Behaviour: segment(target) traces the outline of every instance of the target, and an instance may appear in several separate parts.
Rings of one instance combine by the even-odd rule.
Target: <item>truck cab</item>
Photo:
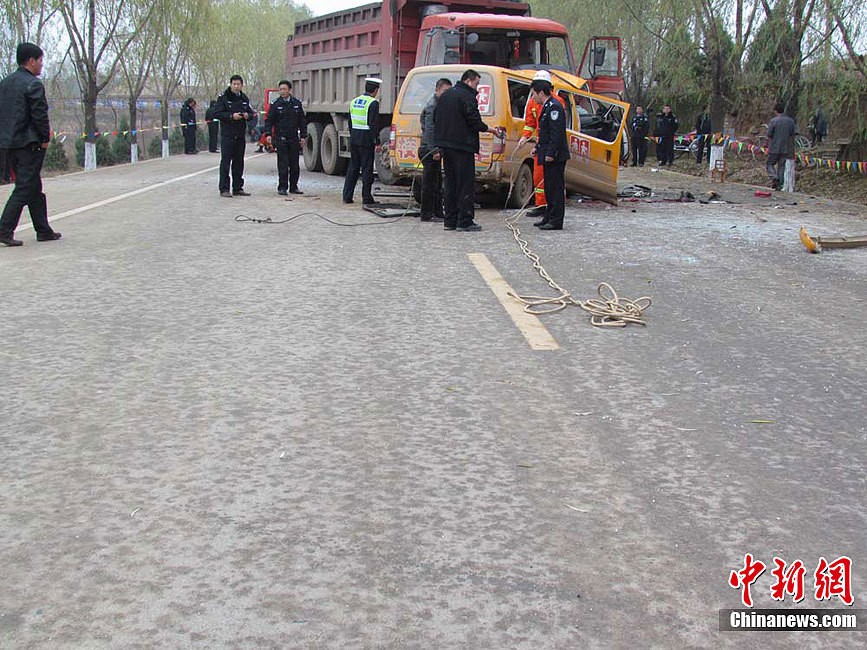
[[[569,35],[565,27],[551,20],[522,16],[469,13],[443,13],[425,17],[421,26],[415,66],[421,66],[445,64],[490,65],[504,68],[522,70],[555,69],[577,76],[577,68]]]

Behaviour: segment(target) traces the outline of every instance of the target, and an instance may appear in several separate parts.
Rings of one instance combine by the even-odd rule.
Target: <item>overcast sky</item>
[[[338,11],[352,7],[361,6],[369,3],[374,0],[303,0],[303,4],[306,4],[311,10],[314,16],[317,16]]]

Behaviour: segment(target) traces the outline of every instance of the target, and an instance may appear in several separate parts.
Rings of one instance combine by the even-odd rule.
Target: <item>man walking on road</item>
[[[459,82],[451,89],[442,94],[435,109],[435,130],[434,145],[442,150],[445,173],[445,205],[444,226],[445,230],[470,231],[480,231],[482,227],[474,222],[475,156],[479,151],[479,133],[486,132],[495,133],[499,132],[483,122],[478,108],[477,89],[481,77],[475,70],[469,69],[464,72]]]
[[[242,92],[243,78],[239,75],[233,75],[230,80],[230,85],[220,97],[214,110],[214,117],[220,121],[222,135],[221,142],[221,159],[219,175],[219,188],[221,196],[227,198],[234,196],[250,196],[243,188],[244,182],[243,176],[245,148],[246,144],[245,139],[247,121],[257,119],[257,114],[250,105],[248,97]],[[231,168],[231,194],[229,173]]]
[[[649,132],[649,118],[645,115],[642,106],[636,106],[636,113],[633,117],[630,125],[631,133],[632,155],[632,166],[644,166],[647,152],[647,136]]]
[[[773,190],[782,190],[783,183],[785,160],[794,157],[794,137],[797,129],[795,121],[789,116],[784,114],[784,107],[783,103],[776,103],[775,108],[775,116],[768,125],[767,136],[769,143],[766,164],[766,170]]]
[[[439,98],[444,92],[452,87],[452,82],[446,78],[440,78],[435,85],[435,91],[421,112],[420,119],[422,135],[418,155],[423,167],[420,221],[444,221],[443,215],[442,186],[442,153],[434,146],[435,126],[434,113]]]
[[[281,80],[278,85],[280,96],[270,105],[265,121],[266,133],[272,133],[272,138],[277,154],[278,182],[278,194],[287,196],[287,192],[295,194],[304,194],[298,188],[298,181],[300,173],[299,155],[306,140],[306,120],[301,101],[291,96],[292,83],[287,80]]]
[[[354,190],[360,173],[362,182],[362,201],[364,206],[371,206],[377,204],[372,195],[374,157],[380,146],[379,135],[379,102],[376,98],[382,82],[380,78],[365,78],[365,93],[353,99],[350,105],[351,128],[350,133],[350,164],[346,174],[343,190],[343,203],[348,204],[353,203]]]
[[[0,244],[7,246],[20,246],[24,243],[13,238],[25,204],[28,208],[38,242],[59,240],[62,234],[53,231],[48,221],[47,201],[42,189],[41,170],[50,139],[50,130],[47,101],[43,84],[38,78],[43,68],[43,50],[32,43],[20,43],[16,53],[18,69],[0,82],[0,149],[7,149],[7,163],[15,174],[15,186],[0,217]]]
[[[195,108],[198,105],[194,99],[190,98],[184,102],[180,112],[180,117],[184,138],[184,154],[197,154],[196,145],[196,138],[197,132]]]
[[[538,142],[532,153],[537,156],[537,164],[543,167],[547,203],[545,215],[541,221],[534,223],[541,230],[562,230],[565,213],[565,165],[570,157],[566,132],[566,115],[562,104],[552,96],[552,87],[549,81],[537,80],[531,84],[531,98],[542,110],[539,119]]]

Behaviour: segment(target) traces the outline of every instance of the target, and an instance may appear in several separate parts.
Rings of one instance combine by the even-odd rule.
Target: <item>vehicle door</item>
[[[587,80],[589,90],[597,94],[618,99],[622,98],[625,87],[622,75],[622,43],[619,37],[597,37],[590,38],[585,47],[579,71],[579,76]]]
[[[570,107],[572,128],[567,130],[570,158],[566,165],[565,178],[567,190],[584,194],[613,204],[617,204],[617,177],[621,155],[622,142],[629,105],[620,101],[583,91],[571,90],[560,90],[558,94]]]

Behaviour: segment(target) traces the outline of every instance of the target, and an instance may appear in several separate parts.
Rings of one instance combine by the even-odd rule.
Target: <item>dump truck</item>
[[[521,70],[550,69],[578,75],[580,68],[591,92],[597,79],[609,91],[617,92],[621,64],[620,39],[598,37],[585,48],[585,61],[577,65],[567,29],[555,21],[532,17],[529,4],[510,0],[384,0],[298,22],[286,43],[287,76],[293,82],[293,94],[303,101],[308,120],[308,131],[303,153],[307,169],[335,175],[344,174],[349,160],[349,102],[363,92],[364,77],[379,77],[384,81],[380,90],[380,139],[383,146],[376,158],[376,168],[382,183],[394,183],[388,144],[394,147],[392,121],[394,104],[406,75],[416,66],[455,64],[470,66],[488,65]]]

